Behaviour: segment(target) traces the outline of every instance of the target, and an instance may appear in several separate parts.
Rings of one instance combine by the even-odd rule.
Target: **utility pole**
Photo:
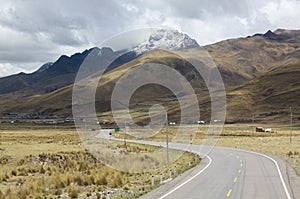
[[[126,145],[126,130],[127,126],[126,125],[126,121],[124,124],[124,145]]]
[[[293,119],[292,109],[290,106],[290,145],[292,142],[292,133]]]
[[[167,160],[167,165],[169,162],[169,153],[168,138],[168,132],[169,134],[168,129],[168,114],[166,111],[166,146]]]

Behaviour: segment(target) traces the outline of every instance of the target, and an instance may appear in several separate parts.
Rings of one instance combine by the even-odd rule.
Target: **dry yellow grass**
[[[276,133],[267,133],[255,132],[255,127],[251,124],[233,124],[231,125],[225,125],[225,126],[221,135],[217,137],[211,136],[205,136],[204,133],[207,129],[208,125],[203,126],[202,129],[198,133],[194,143],[201,143],[204,137],[215,141],[216,145],[249,150],[256,151],[277,156],[288,162],[295,170],[300,177],[300,154],[299,156],[300,148],[300,126],[293,127],[292,135],[292,142],[290,145],[290,133],[289,126],[280,125],[258,124],[254,124],[257,126],[261,126],[266,128],[271,127]]]
[[[38,129],[21,130],[17,128],[8,128],[0,131],[1,142],[0,145],[0,162],[1,166],[0,177],[0,198],[5,194],[10,198],[29,195],[36,196],[50,196],[54,197],[70,195],[76,196],[77,195],[87,197],[90,195],[97,193],[99,197],[104,197],[106,190],[116,190],[112,198],[136,198],[158,186],[159,174],[162,170],[154,170],[153,172],[133,173],[120,172],[103,165],[94,159],[84,148],[80,143],[80,140],[75,130],[66,128],[55,129],[38,127]],[[215,141],[217,145],[251,150],[274,155],[284,159],[300,174],[300,158],[299,154],[300,138],[300,126],[293,127],[293,141],[291,145],[289,142],[289,126],[261,124],[255,124],[255,126],[271,127],[276,132],[272,134],[253,132],[254,126],[251,124],[234,124],[230,125],[226,125],[220,136],[215,136],[207,133],[208,125],[200,125],[198,129],[196,138],[192,142],[202,144],[204,138]],[[194,155],[185,153],[180,159],[168,166],[162,169],[164,179],[168,178],[168,171],[176,164],[178,174],[183,172],[189,168],[187,162],[192,162],[193,166],[196,164]],[[115,143],[114,147],[129,152],[153,151],[155,147],[127,143],[126,147],[121,143]],[[149,139],[162,141],[166,138],[164,130]],[[177,133],[178,126],[169,126],[170,134],[170,140]],[[156,186],[151,187],[151,175],[155,175]],[[189,125],[182,126],[188,131],[192,127]],[[57,161],[57,157],[62,157],[64,161]],[[122,139],[122,131],[120,134]]]
[[[293,128],[292,135],[292,144],[290,144],[290,128],[288,125],[272,124],[256,124],[226,124],[223,129],[220,135],[213,135],[217,132],[209,132],[208,129],[209,125],[207,124],[198,126],[198,130],[196,136],[193,140],[193,144],[201,144],[205,143],[210,144],[216,144],[217,146],[221,146],[244,149],[249,150],[260,152],[277,156],[288,162],[295,170],[300,177],[300,126],[296,124]],[[169,136],[170,140],[175,136],[178,131],[178,126],[169,126]],[[159,141],[165,139],[165,132],[163,129],[162,131],[149,139]],[[275,131],[273,133],[255,132],[255,128],[260,126],[264,128],[271,128]],[[183,125],[182,127],[188,132],[192,125]],[[215,125],[215,129],[219,126]]]
[[[160,170],[156,170],[151,172],[135,173],[122,172],[106,166],[98,161],[80,144],[80,140],[75,130],[61,129],[45,129],[38,127],[38,129],[21,130],[17,128],[5,128],[8,130],[0,130],[0,164],[1,168],[0,173],[0,198],[25,198],[30,196],[35,197],[51,197],[53,198],[70,196],[77,197],[89,197],[94,194],[98,198],[104,198],[107,190],[115,191],[111,198],[136,198],[158,186],[158,177],[160,172],[162,172],[165,180],[168,176],[168,170],[177,164],[177,175],[197,164],[199,160],[195,161],[195,155],[190,153],[184,153],[181,158],[169,165],[164,167]],[[154,150],[155,147],[143,145],[127,143],[126,147],[121,143],[116,142],[113,147],[137,153],[148,150]],[[151,175],[156,175],[156,182],[155,186],[151,186]],[[194,163],[189,167],[187,162]]]

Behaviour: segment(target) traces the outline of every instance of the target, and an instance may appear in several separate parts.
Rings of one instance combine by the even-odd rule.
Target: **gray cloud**
[[[160,27],[175,28],[187,33],[196,39],[201,44],[206,44],[229,38],[245,36],[260,32],[264,32],[270,29],[283,28],[300,29],[299,19],[300,1],[294,0],[268,0],[264,1],[256,0],[226,0],[222,1],[216,0],[207,1],[157,0],[150,1],[146,0],[121,1],[113,0],[92,0],[88,1],[80,0],[57,0],[49,1],[43,0],[39,1],[35,0],[27,1],[16,0],[1,2],[0,15],[0,76],[7,75],[19,70],[30,71],[34,70],[45,62],[54,61],[62,54],[71,54],[97,45],[109,37],[121,32],[144,27]]]

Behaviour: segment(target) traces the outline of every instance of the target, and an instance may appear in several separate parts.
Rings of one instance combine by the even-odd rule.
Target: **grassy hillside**
[[[205,47],[221,71],[226,84],[230,86],[235,86],[238,84],[262,75],[273,69],[291,63],[299,62],[299,52],[300,40],[291,43],[290,41],[281,41],[271,40],[262,36],[255,36],[253,37],[227,40],[211,45]]]
[[[249,81],[233,89],[229,92],[227,92],[228,102],[227,115],[228,119],[237,120],[236,118],[240,118],[242,120],[251,120],[253,114],[257,120],[265,121],[267,120],[284,121],[288,120],[290,112],[289,107],[291,106],[293,110],[296,121],[300,114],[300,104],[298,98],[300,95],[300,84],[299,80],[300,74],[300,62],[296,64],[289,64],[275,69],[259,77]]]
[[[208,52],[217,65],[221,73],[226,89],[228,101],[227,112],[227,120],[235,122],[250,122],[253,114],[257,120],[264,121],[285,121],[290,108],[288,107],[292,106],[295,113],[295,118],[299,117],[299,104],[296,97],[300,95],[299,82],[300,68],[300,46],[299,31],[294,31],[290,32],[283,30],[279,30],[274,33],[267,33],[263,35],[256,35],[251,37],[228,40],[204,47]],[[202,119],[209,120],[210,114],[210,98],[205,84],[203,80],[192,66],[177,55],[161,50],[154,50],[118,67],[114,68],[103,76],[100,82],[95,78],[90,80],[89,86],[98,86],[96,96],[96,110],[101,119],[111,120],[110,109],[110,103],[111,95],[116,83],[124,73],[133,68],[138,67],[145,63],[157,63],[167,65],[175,69],[183,75],[190,83],[195,90],[198,96]],[[2,113],[14,112],[25,113],[39,112],[45,115],[50,114],[56,114],[68,116],[72,113],[72,84],[48,93],[29,96],[23,93],[20,99],[20,93],[9,93],[0,95],[0,108]],[[138,121],[149,121],[148,110],[154,104],[161,103],[169,109],[171,120],[179,121],[180,115],[180,111],[179,104],[173,93],[169,90],[161,86],[155,85],[148,85],[137,90],[131,98],[130,107],[134,118]],[[189,49],[184,52],[187,57],[192,57],[198,54],[195,49]]]

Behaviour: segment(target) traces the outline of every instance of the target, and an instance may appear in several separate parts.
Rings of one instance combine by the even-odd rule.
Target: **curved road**
[[[194,178],[180,184],[163,194],[159,194],[158,198],[168,198],[172,199],[181,198],[245,198],[253,199],[255,198],[272,199],[279,198],[277,199],[291,198],[290,189],[287,182],[287,177],[285,173],[284,165],[280,165],[279,169],[281,166],[280,173],[277,169],[277,165],[274,163],[274,159],[270,159],[270,157],[251,152],[221,147],[215,147],[208,155],[209,160],[207,168],[202,169],[200,174],[196,176],[189,176],[189,178]],[[200,146],[193,146],[191,152],[199,153]],[[202,150],[208,150],[208,147],[202,147]]]
[[[200,198],[222,198],[269,199],[289,199],[293,198],[291,194],[291,190],[287,179],[286,168],[284,163],[280,159],[255,152],[215,146],[212,151],[209,151],[211,147],[196,145],[190,146],[186,144],[169,143],[170,148],[185,150],[189,148],[190,151],[198,154],[203,157],[204,154],[210,154],[205,157],[207,164],[196,173],[186,176],[184,180],[172,186],[166,186],[168,183],[149,193],[141,198],[159,198],[176,199],[189,198],[187,199]],[[132,142],[154,145],[165,146],[165,143],[136,140],[127,141]],[[104,136],[96,136],[100,138]]]

